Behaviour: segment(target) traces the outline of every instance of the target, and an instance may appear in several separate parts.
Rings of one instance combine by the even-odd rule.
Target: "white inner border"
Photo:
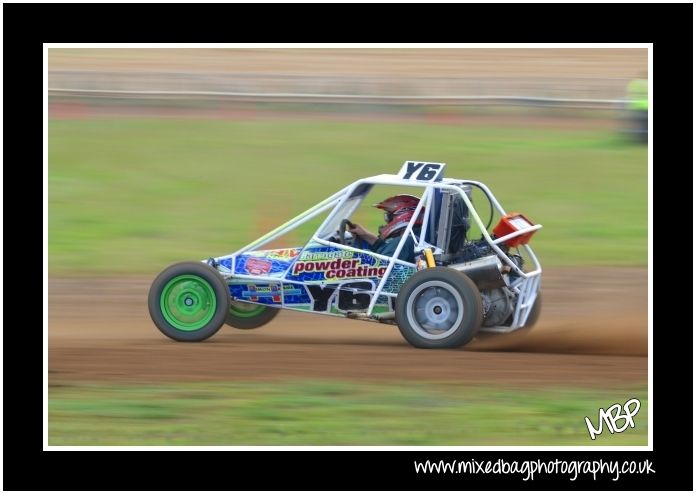
[[[175,43],[171,44],[157,43],[146,44],[128,43],[43,43],[43,50],[43,451],[129,451],[146,450],[161,451],[165,450],[214,451],[356,451],[599,451],[653,451],[653,229],[653,43],[571,43],[567,44],[549,43],[469,43],[443,44],[409,43],[402,44],[390,43],[367,44],[363,43],[330,43],[318,45],[309,43],[260,44],[256,43],[223,44],[215,43]],[[648,137],[648,409],[648,446],[642,446],[48,446],[48,179],[48,50],[53,48],[433,48],[437,49],[458,48],[556,48],[560,49],[581,48],[591,49],[618,48],[648,49],[649,110]],[[2,288],[0,288],[0,312],[2,309]],[[0,231],[0,245],[3,235]]]

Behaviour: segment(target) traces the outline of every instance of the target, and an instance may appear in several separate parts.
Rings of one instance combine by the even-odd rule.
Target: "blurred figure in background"
[[[630,82],[627,88],[628,100],[629,98],[628,106],[631,135],[637,140],[643,142],[647,142],[648,138],[648,82],[646,74],[642,74],[642,77],[634,79]]]

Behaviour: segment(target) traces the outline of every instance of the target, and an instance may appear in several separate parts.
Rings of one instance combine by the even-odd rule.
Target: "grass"
[[[101,384],[51,387],[49,391],[49,445],[554,445],[609,446],[647,444],[647,388],[635,387],[610,390],[562,389],[535,390],[469,387],[454,384],[416,383],[373,384],[319,381],[290,381],[286,382],[133,385]],[[642,408],[634,418],[636,428],[613,434],[606,431],[594,441],[590,440],[583,417],[587,416],[598,426],[597,409],[638,397]]]
[[[545,227],[532,241],[544,265],[644,265],[647,261],[647,148],[627,142],[610,131],[452,126],[423,123],[354,122],[348,123],[310,120],[237,122],[220,120],[124,119],[53,120],[49,122],[48,212],[48,250],[51,275],[156,272],[173,261],[200,259],[232,252],[358,178],[381,173],[395,173],[406,158],[448,162],[449,177],[478,179],[489,185],[506,208],[522,212]],[[382,216],[377,211],[361,219],[375,230]],[[307,228],[289,237],[288,243],[300,244],[310,233]]]

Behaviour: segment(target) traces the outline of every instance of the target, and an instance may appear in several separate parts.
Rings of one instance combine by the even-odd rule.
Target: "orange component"
[[[534,223],[520,213],[509,213],[501,218],[497,225],[494,227],[493,232],[497,238],[500,238],[510,234],[524,229],[534,225]],[[509,239],[503,243],[512,248],[521,245],[527,244],[535,231],[533,231]]]

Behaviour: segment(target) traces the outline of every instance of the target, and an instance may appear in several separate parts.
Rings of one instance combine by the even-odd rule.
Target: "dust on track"
[[[412,348],[403,339],[395,326],[283,311],[266,327],[246,332],[225,326],[207,342],[191,344],[173,342],[161,334],[151,322],[146,308],[150,277],[49,279],[49,383],[53,385],[75,380],[141,382],[178,381],[299,379],[455,381],[470,384],[493,383],[516,386],[607,386],[626,382],[647,383],[647,270],[643,268],[609,268],[546,269],[543,280],[543,311],[537,327],[525,336],[512,335],[474,342],[460,349],[431,351]]]

